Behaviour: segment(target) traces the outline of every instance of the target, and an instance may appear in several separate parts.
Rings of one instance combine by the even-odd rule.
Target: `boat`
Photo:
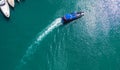
[[[15,4],[14,0],[7,0],[7,2],[8,2],[10,6],[14,7],[15,5]]]
[[[8,18],[10,17],[10,11],[9,6],[6,0],[0,0],[0,8],[3,14]]]
[[[66,14],[66,15],[62,17],[62,22],[63,24],[67,24],[73,21],[74,20],[75,20],[82,17],[83,15],[84,17],[84,12],[72,12],[74,13]]]

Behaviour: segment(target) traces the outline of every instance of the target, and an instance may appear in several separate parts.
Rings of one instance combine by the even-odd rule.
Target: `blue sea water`
[[[46,0],[42,1],[38,0],[35,1],[31,0],[24,0],[18,4],[17,1],[14,9],[11,8],[11,15],[10,19],[5,19],[1,13],[0,14],[0,20],[1,18],[0,25],[0,70],[120,70],[120,16],[120,1],[118,0],[95,0],[97,1],[91,0],[59,0]],[[55,20],[67,13],[75,12],[73,11],[84,11],[86,15],[81,18],[66,25],[59,25],[59,20]]]

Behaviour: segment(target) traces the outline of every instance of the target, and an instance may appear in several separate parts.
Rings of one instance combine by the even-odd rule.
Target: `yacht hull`
[[[1,10],[4,15],[8,18],[10,17],[10,9],[8,4],[6,0],[5,3],[5,5],[1,6],[0,7]]]

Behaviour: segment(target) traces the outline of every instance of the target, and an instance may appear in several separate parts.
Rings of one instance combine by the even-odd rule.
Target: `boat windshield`
[[[5,0],[0,0],[0,6],[3,6],[5,4]]]

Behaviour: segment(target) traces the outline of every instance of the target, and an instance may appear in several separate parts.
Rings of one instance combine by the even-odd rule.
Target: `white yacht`
[[[10,6],[14,7],[15,5],[15,1],[13,0],[7,0]]]
[[[6,0],[0,0],[0,8],[3,14],[8,18],[10,17],[10,9],[8,4]]]

